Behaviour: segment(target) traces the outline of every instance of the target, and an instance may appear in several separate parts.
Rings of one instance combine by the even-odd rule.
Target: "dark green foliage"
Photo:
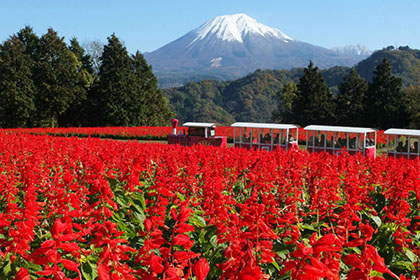
[[[173,118],[173,115],[169,108],[168,101],[163,95],[162,91],[158,89],[158,82],[152,71],[152,67],[148,65],[144,57],[140,52],[137,52],[132,58],[133,67],[136,78],[136,91],[138,92],[141,103],[141,112],[143,113],[138,115],[139,118],[136,125],[149,125],[155,126],[167,124],[169,119]]]
[[[78,126],[82,124],[88,124],[89,120],[87,119],[87,115],[90,109],[87,102],[87,97],[89,93],[94,80],[96,77],[96,73],[92,66],[92,62],[91,57],[87,54],[85,52],[78,42],[76,38],[73,38],[70,42],[69,50],[76,56],[77,60],[78,84],[80,88],[81,85],[80,92],[76,97],[72,104],[59,118],[59,126]]]
[[[273,112],[273,120],[280,123],[290,122],[293,118],[292,106],[294,101],[295,101],[298,93],[298,89],[296,84],[292,82],[287,82],[282,89],[281,93],[279,95],[279,101],[278,108],[277,110]]]
[[[108,43],[104,48],[101,59],[101,64],[98,77],[94,86],[94,91],[90,98],[92,119],[96,120],[95,125],[102,126],[128,126],[151,125],[163,125],[168,123],[171,116],[171,114],[166,101],[157,87],[157,82],[150,68],[143,57],[139,52],[131,58],[126,49],[114,34],[108,39]]]
[[[296,98],[292,104],[293,119],[292,121],[301,125],[304,126],[311,124],[330,124],[334,122],[334,104],[332,100],[332,96],[326,83],[320,73],[318,73],[318,67],[313,67],[312,60],[304,70],[304,74],[300,79],[297,85],[298,92]]]
[[[103,55],[99,77],[93,65],[93,59],[80,45],[76,38],[71,39],[69,47],[57,34],[51,27],[46,34],[39,37],[33,32],[32,28],[27,26],[9,39],[0,45],[0,127],[67,126],[119,125],[123,126],[146,125],[167,125],[172,115],[168,103],[157,86],[157,82],[151,68],[139,52],[131,58],[114,34],[109,39],[109,43]]]
[[[169,98],[177,117],[181,122],[186,121],[212,121],[227,125],[237,121],[271,122],[272,112],[277,108],[278,98],[278,94],[286,82],[296,82],[299,78],[302,69],[295,69],[290,71],[282,70],[258,70],[240,79],[229,82],[221,82],[213,80],[206,80],[199,82],[190,82],[179,88],[166,89],[165,93]]]
[[[369,82],[371,81],[374,76],[373,72],[374,72],[376,66],[380,64],[385,57],[388,61],[392,69],[392,74],[401,78],[404,86],[415,85],[420,83],[420,50],[412,49],[408,47],[399,47],[397,50],[392,47],[388,47],[374,52],[371,56],[357,64],[356,69],[359,74]]]
[[[344,81],[338,85],[339,93],[337,96],[337,103],[336,116],[337,124],[351,126],[359,126],[364,125],[365,107],[365,96],[368,86],[366,81],[362,78],[359,75],[353,67],[350,72],[344,77]]]
[[[25,53],[25,45],[15,35],[0,45],[0,127],[26,127],[32,115],[35,111],[35,105],[34,101],[35,95],[35,87],[32,80],[31,73],[31,59],[29,55]]]
[[[51,28],[40,39],[39,59],[36,63],[33,73],[34,82],[37,87],[37,95],[35,101],[37,112],[37,119],[34,125],[39,126],[45,126],[54,127],[58,126],[58,118],[65,113],[68,108],[78,99],[79,95],[85,94],[85,90],[81,82],[81,74],[78,70],[78,60],[75,54],[68,49],[63,38],[58,37],[56,32]]]
[[[412,128],[420,129],[420,85],[416,85],[418,86],[411,86],[404,90],[404,99],[405,108],[408,114],[409,114],[409,118],[411,121],[409,126]]]
[[[120,42],[118,38],[113,34],[108,40],[108,44],[104,46],[104,50],[101,59],[102,63],[100,69],[98,79],[94,87],[94,93],[92,96],[92,109],[98,126],[129,126],[138,119],[138,114],[142,114],[140,101],[138,96],[132,98],[131,93],[135,91],[135,85],[136,79],[132,69],[132,63],[127,51]]]
[[[394,76],[391,73],[391,68],[390,64],[386,58],[383,58],[382,63],[377,66],[372,81],[369,85],[366,95],[366,113],[365,124],[376,128],[383,129],[394,127],[405,127],[408,123],[408,119],[404,111],[402,85],[402,79]]]

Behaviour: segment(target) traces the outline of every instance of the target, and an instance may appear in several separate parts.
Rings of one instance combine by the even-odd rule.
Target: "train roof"
[[[187,122],[182,125],[182,126],[187,127],[199,127],[212,128],[216,127],[216,124],[214,123],[210,123],[194,122]]]
[[[260,123],[242,122],[237,122],[233,124],[230,126],[235,127],[239,127],[246,128],[244,127],[251,128],[258,128],[277,129],[287,129],[296,128],[300,127],[298,125],[290,124],[284,124],[264,123]]]
[[[357,127],[337,126],[316,125],[309,125],[304,128],[304,130],[313,131],[319,131],[338,132],[358,133],[362,133],[375,132],[376,130],[372,128]]]
[[[384,132],[384,134],[391,135],[398,135],[413,136],[420,137],[420,130],[410,129],[406,129],[390,128]]]

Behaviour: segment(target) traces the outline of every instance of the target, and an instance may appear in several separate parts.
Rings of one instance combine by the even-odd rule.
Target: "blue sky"
[[[152,51],[196,28],[207,20],[219,15],[244,13],[269,26],[277,28],[295,39],[328,48],[353,44],[365,44],[370,50],[380,49],[389,45],[400,46],[408,45],[412,48],[420,49],[420,1],[416,0],[258,0],[213,0],[209,1],[191,0],[163,0],[159,1],[125,0],[6,0],[1,2],[0,33],[0,41],[3,41],[26,25],[32,26],[38,35],[42,35],[50,27],[54,28],[60,36],[64,36],[67,40],[75,36],[81,43],[91,40],[99,40],[105,43],[110,34],[115,33],[125,44],[130,52],[141,51]]]

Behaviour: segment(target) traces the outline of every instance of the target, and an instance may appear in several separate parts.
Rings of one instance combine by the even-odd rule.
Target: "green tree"
[[[278,108],[273,113],[273,120],[274,120],[278,122],[291,122],[293,119],[292,105],[297,96],[298,90],[297,86],[295,83],[291,82],[287,82],[283,87],[281,92],[279,95],[279,101]]]
[[[409,115],[410,123],[409,125],[411,129],[412,128],[420,129],[420,85],[414,86],[413,85],[404,90],[404,102],[406,110]]]
[[[94,93],[91,97],[92,111],[97,121],[96,125],[119,126],[156,125],[168,122],[168,107],[166,101],[162,96],[161,92],[157,89],[157,81],[146,62],[143,56],[139,53],[132,57],[129,56],[127,50],[113,33],[108,39],[108,44],[104,46],[98,78],[94,88]]]
[[[76,66],[78,74],[78,79],[77,83],[79,87],[79,94],[76,95],[74,100],[71,105],[59,118],[59,126],[77,126],[88,123],[87,112],[89,111],[89,107],[87,101],[87,96],[89,93],[94,80],[96,76],[96,73],[92,66],[91,58],[80,45],[76,38],[72,38],[70,42],[69,50],[76,56],[77,60]]]
[[[375,127],[380,129],[384,129],[392,127],[402,127],[407,125],[408,119],[404,110],[402,86],[402,79],[391,74],[391,67],[387,59],[385,57],[380,64],[376,68],[372,81],[369,85],[366,95],[366,101],[367,107],[365,121],[366,125]]]
[[[56,32],[51,28],[40,39],[40,48],[38,54],[39,59],[35,64],[33,75],[35,84],[38,90],[36,99],[37,117],[36,125],[41,126],[47,126],[54,127],[58,125],[58,120],[81,94],[85,94],[78,69],[79,62],[75,54],[68,49],[63,38],[58,37]]]
[[[40,38],[34,33],[32,28],[29,26],[25,26],[24,28],[19,31],[16,35],[18,39],[22,42],[25,48],[24,53],[28,55],[31,59],[32,64],[33,63],[39,59],[40,42]],[[35,65],[30,65],[33,66]]]
[[[31,59],[29,55],[25,53],[26,48],[22,41],[15,36],[13,36],[4,42],[0,47],[0,127],[24,127],[28,126],[31,117],[35,111],[35,102],[34,104],[35,88],[31,75]]]
[[[307,68],[304,69],[304,73],[297,84],[298,92],[296,98],[292,104],[293,120],[300,125],[317,124],[330,124],[334,122],[334,104],[332,100],[332,96],[326,83],[320,73],[318,73],[318,67],[314,67],[311,60]]]
[[[91,113],[93,113],[92,118],[96,125],[103,126],[130,126],[132,120],[137,118],[129,113],[134,109],[139,113],[141,108],[138,104],[139,100],[132,100],[132,94],[135,90],[135,77],[132,70],[132,63],[127,51],[116,36],[113,33],[108,39],[108,44],[104,46],[104,50],[101,57],[101,65],[99,71],[98,77],[93,88],[94,92],[90,97],[92,108]]]
[[[155,126],[168,124],[173,115],[168,104],[168,100],[164,97],[162,92],[158,88],[158,82],[152,71],[152,67],[148,65],[143,55],[138,50],[134,56],[132,56],[133,68],[136,79],[135,95],[139,97],[140,103],[140,111],[137,115],[138,119],[134,125],[150,125]],[[137,110],[137,107],[132,109]]]
[[[337,96],[337,106],[336,115],[338,124],[345,125],[361,126],[364,122],[365,99],[365,95],[368,87],[366,80],[360,77],[355,68],[352,68],[348,75],[344,77],[344,81],[338,85],[339,93]]]

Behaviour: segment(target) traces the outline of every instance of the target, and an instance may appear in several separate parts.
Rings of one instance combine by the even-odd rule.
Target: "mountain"
[[[303,68],[295,68],[290,70],[257,70],[253,73],[239,79],[227,81],[203,80],[199,82],[189,82],[181,87],[168,89],[164,89],[164,94],[169,100],[172,108],[180,122],[193,121],[218,122],[218,123],[228,125],[236,121],[265,122],[271,122],[272,111],[277,108],[279,93],[286,82],[293,82],[297,83],[303,74]],[[319,71],[330,87],[332,91],[336,91],[337,86],[349,70],[348,67],[337,66],[324,70]]]
[[[285,83],[290,82],[297,83],[303,74],[303,68],[296,68],[289,70],[258,70],[241,78],[229,81],[203,80],[199,82],[187,82],[184,86],[164,90],[165,96],[169,99],[171,107],[181,122],[188,121],[209,121],[229,125],[235,121],[270,122],[273,110],[277,108],[278,96]],[[392,68],[392,74],[402,78],[405,86],[414,85],[420,85],[420,50],[403,47],[396,48],[388,47],[381,50],[375,51],[372,55],[358,63],[355,68],[362,77],[370,81],[377,66],[385,56],[390,63]],[[350,71],[350,67],[337,66],[319,71],[327,83],[332,93],[338,93],[337,86]]]
[[[269,27],[244,14],[236,14],[215,17],[176,40],[152,52],[143,54],[152,66],[161,86],[164,84],[171,85],[181,84],[193,76],[198,77],[213,78],[225,80],[237,78],[259,69],[289,69],[297,67],[306,67],[311,59],[319,68],[327,68],[338,65],[345,66],[352,66],[362,59],[357,55],[338,53],[332,50],[299,41],[287,35],[278,29]]]
[[[414,85],[420,85],[420,50],[408,48],[408,46],[396,48],[390,46],[381,50],[377,50],[370,56],[357,64],[356,69],[359,74],[368,81],[371,81],[373,76],[373,72],[378,64],[380,64],[383,58],[385,58],[390,62],[392,74],[401,78],[405,86]]]
[[[355,45],[349,45],[342,47],[335,47],[331,49],[333,51],[340,54],[352,55],[353,56],[358,56],[362,58],[365,58],[371,55],[372,53],[366,46],[359,44]]]

